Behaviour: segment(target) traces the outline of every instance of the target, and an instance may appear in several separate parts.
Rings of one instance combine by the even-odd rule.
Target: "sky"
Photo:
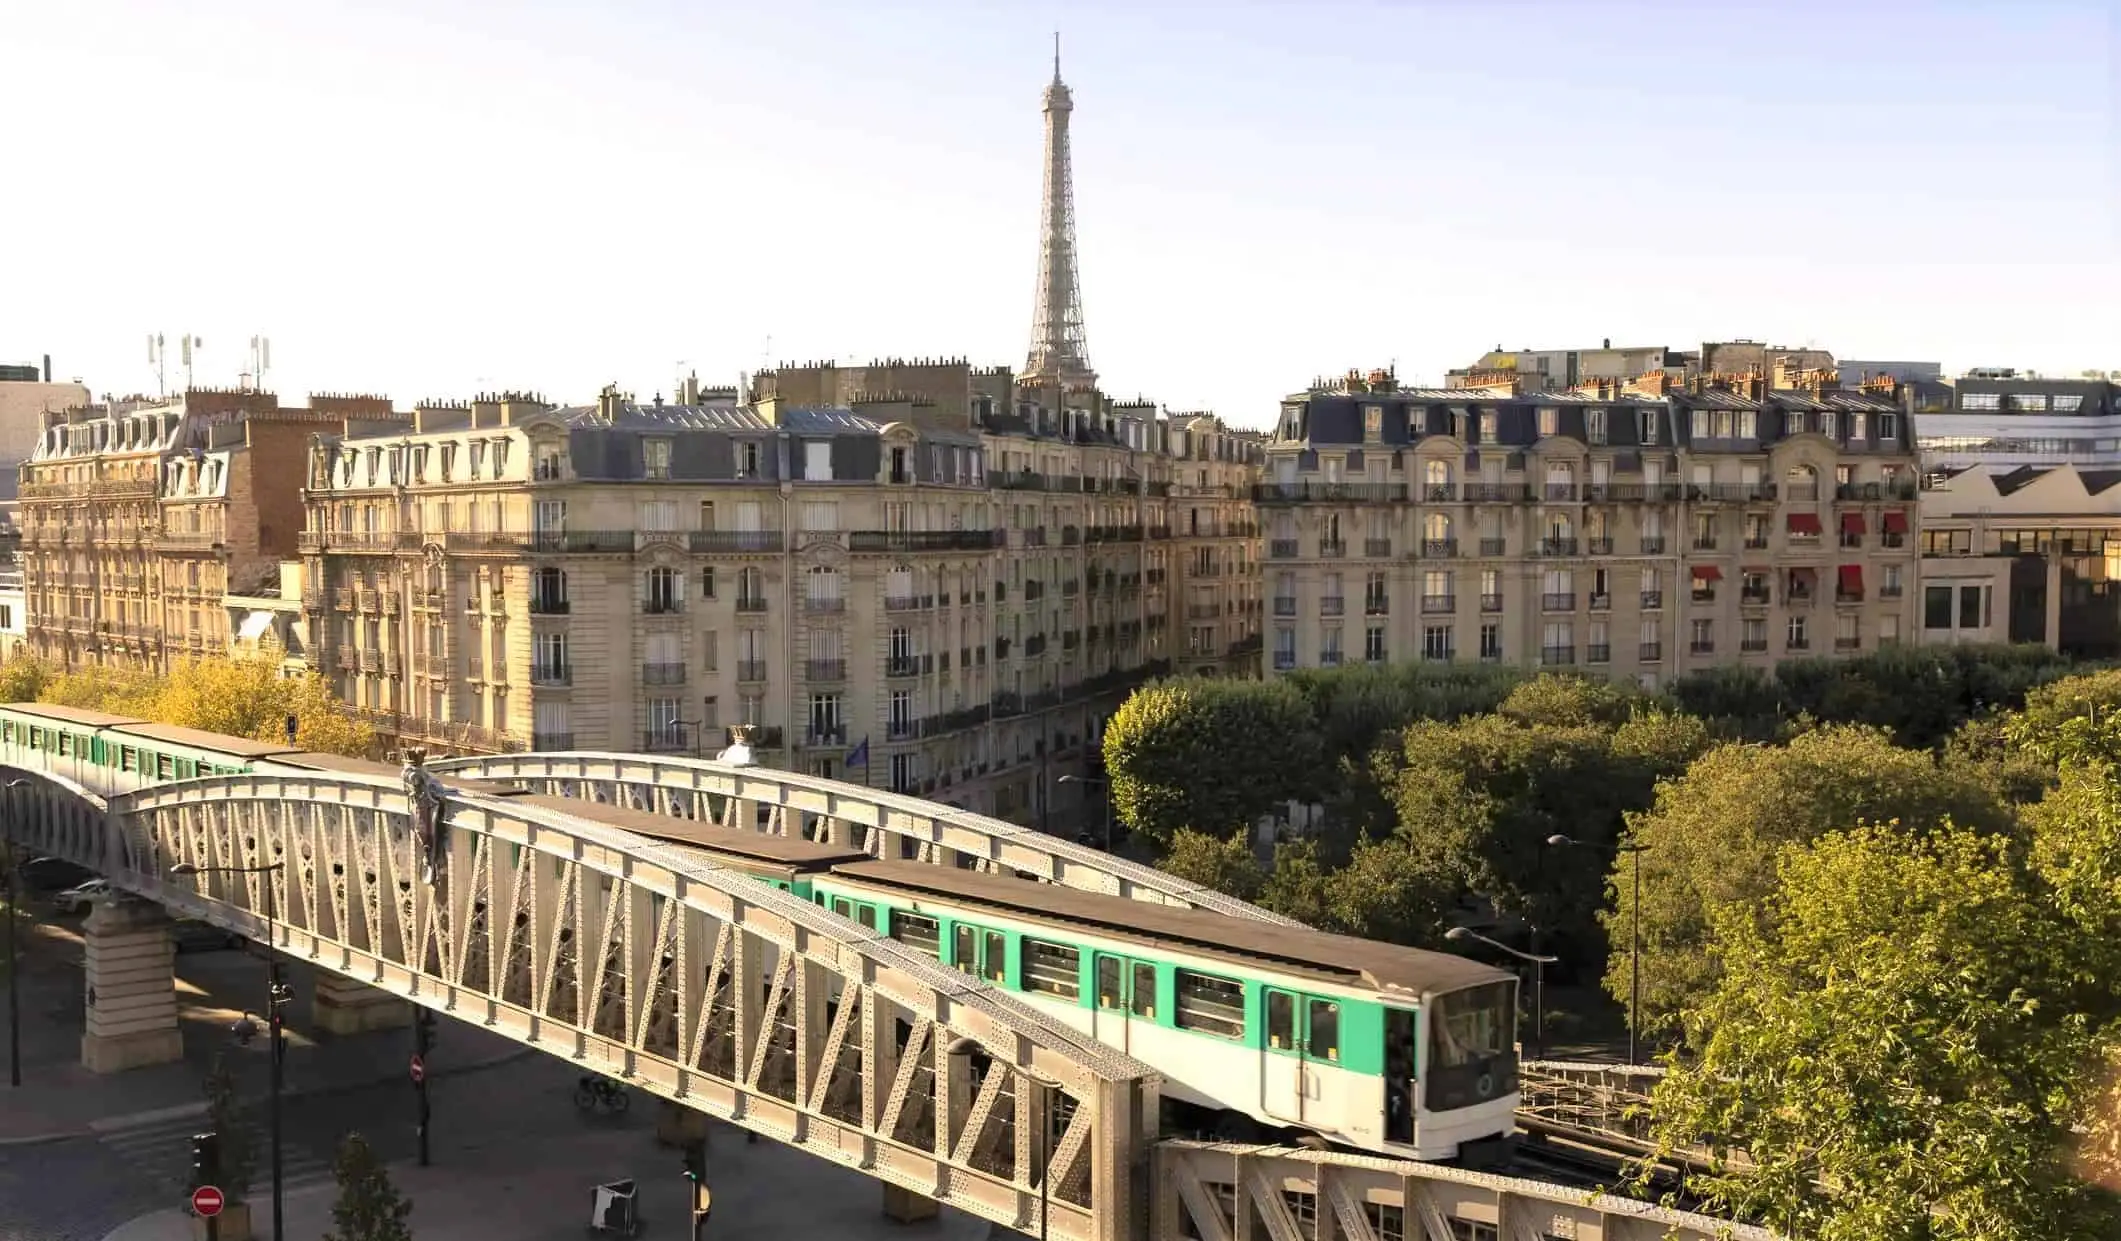
[[[468,4],[452,0],[0,0],[0,362],[38,359],[106,394],[157,390],[145,337],[201,336],[195,382],[234,384],[254,334],[271,338],[275,391],[385,392],[401,404],[511,387],[584,402],[609,381],[648,400],[688,371],[722,385],[769,362],[943,355],[1020,368],[1027,352],[1037,264],[1043,92],[1056,29],[1075,101],[1072,160],[1089,354],[1108,392],[1266,426],[1283,394],[1351,368],[1395,364],[1403,381],[1432,382],[1491,348],[1669,345],[1742,338],[1827,348],[1846,358],[2015,366],[2058,375],[2121,367],[2121,13],[2109,0],[1572,3],[1136,0],[1132,3],[632,0]]]

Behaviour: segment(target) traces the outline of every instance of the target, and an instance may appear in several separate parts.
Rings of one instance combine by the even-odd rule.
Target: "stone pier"
[[[97,901],[84,925],[86,1027],[82,1039],[82,1064],[94,1073],[114,1073],[134,1068],[179,1061],[184,1057],[173,968],[174,947],[169,934],[170,919],[159,906],[130,899]]]
[[[412,1021],[412,1004],[389,993],[320,969],[314,974],[312,1006],[313,1027],[317,1032],[345,1035],[409,1026]]]
[[[937,1218],[940,1205],[931,1197],[889,1182],[882,1182],[883,1215],[887,1218],[899,1224],[917,1223]]]

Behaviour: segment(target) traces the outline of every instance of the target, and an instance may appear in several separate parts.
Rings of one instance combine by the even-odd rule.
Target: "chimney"
[[[615,384],[607,384],[599,393],[599,418],[607,424],[615,423],[621,404],[621,399]]]
[[[1611,342],[1611,338],[1603,338],[1601,349],[1610,350],[1612,347]]]
[[[44,383],[49,384],[52,380],[52,372],[51,357],[48,353],[43,355],[42,364],[42,378]]]

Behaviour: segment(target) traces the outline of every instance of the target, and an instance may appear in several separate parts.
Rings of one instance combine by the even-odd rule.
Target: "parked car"
[[[212,952],[241,948],[245,942],[244,936],[202,921],[182,918],[174,923],[170,932],[174,950],[178,953]]]
[[[107,880],[96,879],[75,886],[59,893],[52,898],[53,907],[58,912],[67,914],[87,912],[94,902],[111,898],[115,893]]]
[[[62,891],[97,879],[96,874],[87,868],[60,858],[45,856],[30,859],[22,864],[20,877],[23,884],[33,891],[52,892]]]

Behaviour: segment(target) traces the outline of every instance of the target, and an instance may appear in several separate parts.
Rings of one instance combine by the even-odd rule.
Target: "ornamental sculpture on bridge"
[[[443,853],[446,827],[443,821],[445,791],[439,779],[424,766],[425,748],[411,747],[405,751],[405,762],[401,775],[410,802],[414,828],[424,853],[423,881],[432,886]]]

